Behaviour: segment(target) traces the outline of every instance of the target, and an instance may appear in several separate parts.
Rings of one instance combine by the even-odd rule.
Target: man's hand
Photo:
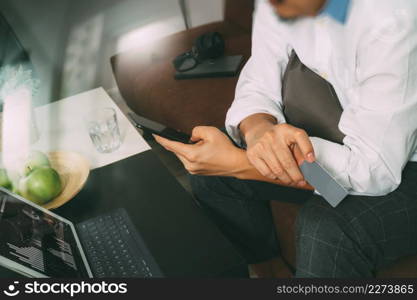
[[[263,176],[249,161],[245,151],[234,146],[231,142],[228,137],[216,128],[202,126],[194,128],[192,135],[191,140],[198,143],[191,145],[173,141],[154,135],[156,141],[168,150],[174,153],[182,162],[187,170],[192,174],[212,176],[230,176],[245,180],[254,180],[263,181],[286,186],[311,190],[314,188],[309,185],[297,186],[294,184],[286,184],[277,179],[271,179]]]
[[[261,133],[259,131],[255,134],[249,135],[250,139],[247,139],[247,155],[249,160],[262,175],[272,179],[278,179],[285,184],[292,185],[296,184],[301,187],[306,184],[303,176],[298,166],[305,160],[312,162],[315,160],[313,147],[308,136],[304,130],[295,127],[287,124],[279,124],[277,125],[270,125],[268,129]]]
[[[215,127],[200,126],[193,129],[191,140],[197,144],[189,145],[173,141],[154,135],[156,141],[168,150],[174,152],[191,174],[206,175],[231,176],[236,176],[246,164],[244,163],[245,155],[243,150],[236,147],[232,144],[228,137]]]

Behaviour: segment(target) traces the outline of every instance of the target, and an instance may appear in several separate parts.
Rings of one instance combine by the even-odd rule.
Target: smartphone
[[[188,144],[192,143],[190,140],[190,136],[184,133],[166,126],[157,122],[147,119],[141,116],[135,115],[137,114],[128,113],[129,118],[130,118],[134,125],[136,127],[149,132],[171,140],[172,140]]]

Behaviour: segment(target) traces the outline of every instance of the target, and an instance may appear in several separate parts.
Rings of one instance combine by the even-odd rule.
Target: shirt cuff
[[[348,190],[352,189],[348,174],[348,163],[350,152],[350,150],[345,146],[316,137],[310,137],[313,147],[316,159],[316,160],[336,181]]]
[[[234,140],[236,144],[242,146],[244,143],[239,129],[239,125],[243,120],[251,115],[255,114],[260,113],[268,114],[276,118],[278,123],[286,123],[285,117],[281,111],[277,110],[271,110],[259,107],[260,108],[253,107],[245,109],[240,108],[236,110],[232,108],[228,111],[226,119],[226,130],[230,137]]]

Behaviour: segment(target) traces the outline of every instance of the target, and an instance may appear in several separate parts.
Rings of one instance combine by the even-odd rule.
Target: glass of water
[[[112,108],[102,108],[94,111],[90,113],[86,117],[87,128],[92,142],[97,150],[101,153],[109,153],[114,151],[120,147],[121,143],[121,137],[117,119],[116,111]]]

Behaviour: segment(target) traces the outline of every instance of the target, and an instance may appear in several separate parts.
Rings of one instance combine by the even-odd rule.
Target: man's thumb
[[[211,127],[207,126],[198,126],[193,129],[191,139],[192,142],[196,142],[201,140],[205,140],[209,139],[210,134],[211,130]]]

